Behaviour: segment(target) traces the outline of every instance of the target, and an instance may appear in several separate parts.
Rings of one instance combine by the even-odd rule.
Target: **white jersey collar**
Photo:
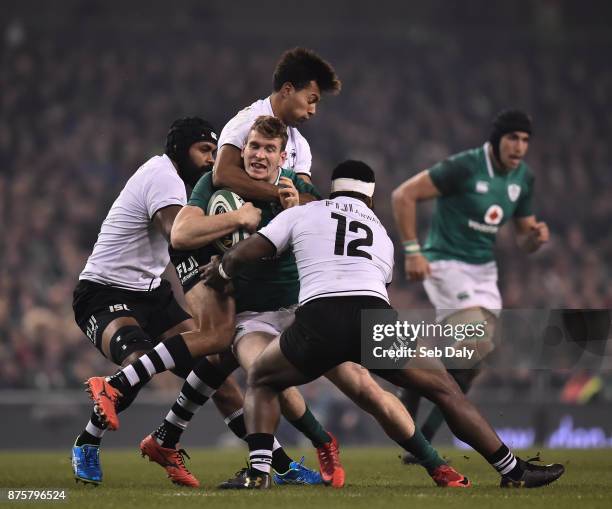
[[[269,96],[264,100],[264,104],[266,109],[267,110],[266,115],[273,116],[275,116],[272,108],[271,101],[271,96]]]
[[[278,173],[276,179],[274,183],[274,185],[278,186],[282,171],[282,168],[279,167],[278,169]]]

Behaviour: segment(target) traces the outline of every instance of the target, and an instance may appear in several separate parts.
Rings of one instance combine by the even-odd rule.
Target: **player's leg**
[[[471,484],[467,478],[452,469],[441,457],[415,426],[412,418],[398,398],[381,388],[379,384],[374,380],[366,369],[355,363],[349,362],[340,365],[325,374],[328,379],[361,408],[372,415],[379,423],[387,435],[405,450],[414,455],[438,485],[450,487],[469,487]]]
[[[238,365],[232,354],[228,353],[193,359],[193,365],[185,364],[175,367],[172,371],[185,380],[178,398],[156,431],[144,438],[140,445],[141,453],[164,468],[173,483],[191,487],[199,487],[199,482],[184,465],[184,451],[178,448],[178,442],[195,414],[209,399],[213,399],[224,416],[229,427],[243,438],[246,432],[241,411],[243,402],[242,394],[236,383],[229,376]],[[233,317],[204,318],[204,314],[201,310],[209,304],[203,285],[196,285],[188,289],[186,294],[187,302],[196,319],[182,321],[164,332],[163,337],[167,338],[196,329],[198,325],[210,326],[213,322],[218,325],[225,323],[225,327],[219,326],[219,335],[227,332],[233,324]],[[181,311],[175,301],[166,307],[164,323],[169,324],[177,321]]]
[[[193,359],[202,355],[210,350],[215,353],[224,352],[231,341],[232,334],[228,334],[228,317],[234,316],[234,298],[222,294],[204,286],[203,291],[207,297],[205,302],[209,312],[200,323],[201,330],[177,334],[157,344],[154,349],[107,379],[103,377],[95,377],[88,380],[88,385],[97,384],[95,390],[91,390],[94,402],[103,408],[103,419],[110,424],[110,429],[116,429],[119,423],[110,400],[104,397],[105,393],[121,394],[130,391],[132,387],[148,382],[154,375],[168,370],[187,371],[195,364]],[[197,346],[190,350],[189,345],[195,345],[200,344],[205,345],[201,348]]]
[[[141,441],[140,448],[142,455],[157,463],[165,469],[170,479],[176,484],[192,487],[199,487],[199,482],[184,465],[184,450],[177,447],[182,434],[199,408],[206,403],[215,391],[223,385],[233,384],[233,394],[229,390],[229,399],[224,403],[227,411],[234,406],[238,395],[241,410],[242,397],[239,389],[233,380],[227,378],[237,365],[231,354],[224,356],[216,356],[200,359],[192,371],[180,374],[185,381],[178,398],[156,431],[146,437]]]
[[[275,338],[265,349],[254,363],[249,371],[247,381],[247,391],[245,397],[245,418],[248,432],[247,441],[249,448],[249,467],[240,472],[233,478],[223,483],[219,487],[223,489],[255,489],[268,488],[270,484],[270,471],[273,452],[274,436],[281,414],[279,399],[279,394],[285,389],[292,386],[307,383],[313,378],[302,373],[284,356],[279,345],[279,338]]]
[[[174,449],[195,413],[211,398],[229,427],[239,438],[243,438],[246,432],[242,415],[243,398],[242,391],[230,375],[239,366],[231,352],[227,351],[223,353],[195,359],[193,366],[186,366],[172,371],[186,381],[177,400],[160,426],[153,435],[159,444],[166,448]],[[200,309],[206,306],[206,300],[202,294],[203,285],[197,285],[186,294],[188,306],[196,316],[195,322],[202,323]],[[164,337],[170,337],[176,334],[194,330],[197,326],[193,319],[179,324],[164,333]],[[230,320],[228,317],[226,326],[219,333],[228,334]],[[221,317],[215,323],[220,323]]]
[[[139,293],[119,290],[87,281],[81,281],[75,290],[73,305],[76,322],[95,347],[108,359],[123,367],[154,347],[150,337],[140,326],[138,319],[142,313],[142,304],[138,299]],[[102,479],[102,473],[99,461],[99,447],[107,427],[96,411],[91,414],[89,421],[77,438],[73,447],[72,456],[73,469],[76,478],[85,482],[99,483]],[[125,397],[117,410],[121,411],[128,407],[136,396],[141,386],[137,386],[126,392]]]
[[[494,314],[482,307],[473,307],[463,309],[449,316],[443,323],[456,324],[465,324],[484,323],[485,334],[482,338],[471,340],[465,340],[461,342],[461,347],[470,349],[474,351],[473,357],[462,367],[456,360],[449,372],[464,393],[468,392],[474,381],[481,371],[481,363],[494,349],[494,338],[496,318]],[[445,420],[440,409],[436,405],[429,414],[421,427],[421,431],[427,440],[431,441]]]
[[[338,322],[345,323],[337,313],[340,309],[334,308],[335,328],[331,327],[330,336],[335,339],[332,341],[324,334],[311,334],[312,324],[330,323],[325,317],[325,312],[330,313],[328,302],[320,303],[315,301],[298,308],[295,315],[295,320],[282,334],[279,338],[275,338],[258,357],[248,373],[247,388],[245,399],[245,418],[248,432],[247,439],[249,446],[251,464],[249,468],[241,472],[234,478],[221,485],[222,488],[249,489],[269,486],[269,473],[274,435],[280,415],[280,405],[278,396],[284,389],[312,381],[347,359],[348,353],[346,338],[339,332],[343,329]],[[351,314],[349,308],[349,318],[356,318],[355,313]]]
[[[287,420],[310,440],[316,449],[332,441],[330,434],[325,430],[309,409],[302,395],[296,387],[289,387],[278,396],[282,414]],[[261,353],[280,331],[275,327],[255,318],[241,322],[242,334],[237,335],[233,347],[241,367],[247,372]],[[269,315],[274,313],[265,313]]]
[[[212,368],[205,363],[198,366],[196,375],[204,382],[203,392],[212,392],[211,398],[232,432],[240,438],[244,438],[246,430],[242,413],[243,395],[238,385],[230,375],[239,365],[230,352],[221,353],[206,357]],[[180,279],[183,289],[187,305],[196,323],[196,327],[190,330],[211,330],[214,326],[214,332],[221,336],[223,342],[230,342],[234,335],[235,321],[235,314],[220,315],[214,316],[215,312],[224,309],[218,307],[210,299],[216,299],[217,294],[211,292],[198,280],[197,269],[192,277],[184,277]],[[225,378],[217,389],[213,388],[225,374]],[[186,405],[198,409],[198,401],[191,401],[194,405]],[[192,418],[186,413],[182,419],[188,421]],[[194,258],[206,262],[200,258],[197,252]],[[197,266],[195,262],[187,265],[188,267]],[[201,402],[206,399],[194,397]],[[181,261],[175,258],[172,262]],[[206,390],[205,386],[209,386],[210,390]]]
[[[467,443],[483,456],[502,476],[502,486],[513,486],[536,487],[551,483],[563,474],[564,470],[562,465],[537,466],[531,465],[516,457],[501,440],[487,421],[467,398],[454,380],[439,361],[432,359],[419,359],[406,369],[400,370],[377,370],[376,374],[400,387],[414,387],[439,407],[452,432],[461,440]]]
[[[467,478],[450,467],[441,457],[415,426],[411,417],[397,397],[381,388],[371,376],[368,371],[357,364],[351,363],[344,363],[325,375],[346,395],[377,420],[388,436],[404,449],[415,456],[439,486],[452,487],[469,487],[471,484]]]
[[[209,356],[201,359],[189,374],[181,374],[185,381],[177,399],[157,429],[141,441],[140,448],[142,455],[163,468],[173,483],[190,487],[199,487],[199,481],[186,467],[184,457],[187,453],[178,446],[178,442],[197,411],[222,387],[226,387],[227,400],[219,399],[220,403],[229,416],[225,422],[239,437],[244,437],[246,431],[242,414],[242,395],[238,386],[228,374],[238,365],[232,355],[226,355]],[[240,402],[239,412],[235,409],[237,394]]]
[[[493,341],[495,322],[495,314],[485,309],[499,310],[501,306],[501,298],[497,285],[497,269],[494,263],[477,266],[453,260],[431,262],[431,275],[424,282],[424,288],[431,303],[436,309],[436,317],[439,322],[454,324],[480,323],[485,325],[485,336],[475,340],[463,340],[461,346],[473,349],[475,353],[468,365],[457,365],[454,359],[449,371],[465,393],[479,372],[476,368],[478,362],[486,357],[493,349]],[[426,418],[421,428],[424,436],[431,441],[445,420],[440,409],[435,405]],[[402,390],[402,400],[415,419],[417,414],[411,412],[418,407],[420,393],[413,388]],[[412,455],[405,455],[403,461],[408,464],[416,462]]]
[[[275,321],[275,315],[283,312],[267,312],[268,323],[258,319],[261,314],[251,313],[243,313],[238,316],[238,327],[240,331],[234,341],[233,349],[241,367],[248,372],[258,357],[276,336],[271,332],[278,332],[276,326],[272,325]],[[289,422],[296,421],[303,423],[308,420],[309,424],[304,427],[304,433],[315,445],[315,441],[331,441],[330,437],[317,420],[310,412],[300,392],[294,387],[290,387],[279,393],[279,400],[282,414]],[[319,484],[323,482],[320,474],[305,467],[288,456],[278,440],[274,438],[272,454],[272,467],[275,472],[274,479],[277,484]]]

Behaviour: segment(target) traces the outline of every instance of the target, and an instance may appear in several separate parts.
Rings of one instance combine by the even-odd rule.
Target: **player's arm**
[[[256,181],[250,178],[246,173],[242,167],[241,150],[232,144],[225,144],[219,149],[213,170],[213,183],[215,187],[222,188],[226,188],[234,192],[246,200],[273,201],[279,201],[279,191],[277,186],[266,182]]]
[[[392,207],[395,221],[402,241],[409,241],[417,239],[416,223],[416,202],[431,199],[440,196],[440,193],[430,177],[428,169],[419,173],[403,183],[392,192]]]
[[[299,178],[306,183],[312,185],[312,180],[309,175],[303,174],[299,174],[298,177]]]
[[[255,234],[235,245],[221,258],[217,256],[212,258],[210,263],[203,267],[199,268],[203,282],[207,285],[219,291],[223,291],[232,278],[237,275],[249,264],[265,258],[269,258],[274,256],[276,252],[276,247],[265,237],[259,234]]]
[[[200,269],[204,283],[218,290],[222,291],[232,278],[238,274],[247,265],[265,258],[271,258],[289,248],[293,229],[305,207],[294,207],[285,210],[278,215],[269,223],[254,235],[238,243],[225,253],[222,259],[211,260],[210,264]]]
[[[394,190],[392,194],[392,208],[395,221],[402,243],[405,256],[405,268],[406,276],[412,280],[422,280],[430,274],[429,265],[425,257],[421,254],[418,239],[416,224],[416,202],[436,198],[441,194],[431,178],[428,170],[424,170],[406,181]]]
[[[170,241],[172,227],[177,215],[183,206],[177,205],[171,205],[162,208],[156,211],[153,216],[153,222],[157,229],[162,233],[166,240]]]
[[[170,240],[173,248],[180,250],[198,249],[207,245],[214,241],[239,229],[244,229],[250,233],[255,231],[261,219],[261,210],[255,207],[248,201],[240,209],[222,214],[208,216],[201,207],[190,205],[183,207],[177,215],[171,230]]]
[[[301,134],[297,133],[296,140],[298,153],[300,154],[293,170],[297,176],[297,181],[299,178],[299,183],[303,183],[309,186],[313,186],[311,176],[312,156],[310,147],[307,141]],[[321,198],[313,198],[319,193],[314,193],[310,196],[306,196],[306,192],[304,197],[300,196],[300,204],[308,203],[309,201],[313,201]],[[299,190],[299,186],[296,183],[296,185]]]
[[[515,217],[514,220],[515,231],[517,243],[520,248],[527,253],[532,253],[536,251],[544,244],[549,241],[550,236],[548,227],[545,222],[538,222],[534,215],[523,217]]]

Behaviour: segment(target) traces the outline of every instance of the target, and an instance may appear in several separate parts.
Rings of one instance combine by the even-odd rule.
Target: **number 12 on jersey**
[[[350,232],[357,233],[361,231],[365,232],[365,237],[354,239],[350,241],[346,247],[346,255],[350,256],[367,258],[371,260],[373,256],[359,248],[363,247],[372,246],[373,242],[373,232],[368,226],[358,221],[354,220],[348,224],[348,228]],[[347,228],[347,216],[332,212],[330,217],[338,222],[336,232],[334,254],[342,256],[345,254],[345,241]]]

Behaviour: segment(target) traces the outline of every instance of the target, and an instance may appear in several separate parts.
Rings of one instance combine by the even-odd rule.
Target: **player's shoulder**
[[[267,99],[261,99],[254,102],[250,105],[238,111],[226,125],[226,127],[230,125],[240,125],[248,122],[252,123],[258,116],[268,114],[268,109],[266,103]]]
[[[188,205],[193,205],[202,207],[206,207],[206,203],[217,189],[213,186],[212,172],[209,171],[200,178],[194,187],[188,202]]]
[[[212,175],[212,171],[208,171],[199,178],[196,184],[193,189],[194,191],[197,189],[207,189],[214,190],[213,180]]]
[[[291,216],[296,220],[299,218],[309,218],[313,217],[313,213],[317,213],[317,211],[321,208],[322,204],[320,203],[324,200],[315,200],[317,201],[312,201],[305,204],[289,208],[284,210],[283,213],[286,213],[288,217]]]
[[[310,176],[310,168],[312,160],[312,156],[310,146],[305,137],[301,134],[297,128],[289,127],[289,131],[291,132],[291,136],[290,136],[297,151],[298,160],[295,165],[296,170],[300,173],[304,173]]]
[[[218,145],[220,147],[227,144],[233,145],[241,149],[244,144],[248,133],[256,118],[261,115],[267,115],[271,114],[271,107],[266,104],[267,99],[262,99],[255,102],[240,111],[226,123],[221,132]]]
[[[481,147],[468,149],[454,154],[448,157],[448,161],[458,166],[463,166],[467,168],[472,170],[481,165],[485,163],[484,156],[484,149]]]
[[[310,150],[310,148],[309,144],[307,140],[300,132],[297,128],[293,127],[289,127],[289,128],[293,134],[293,138],[295,143],[298,145]]]
[[[152,157],[143,164],[140,167],[128,181],[128,185],[150,186],[153,185],[166,186],[172,183],[182,183],[182,182],[171,161],[167,155],[157,155]]]
[[[170,173],[170,170],[174,169],[171,159],[165,154],[161,155],[156,155],[147,160],[146,162],[141,165],[137,172],[144,173]]]

